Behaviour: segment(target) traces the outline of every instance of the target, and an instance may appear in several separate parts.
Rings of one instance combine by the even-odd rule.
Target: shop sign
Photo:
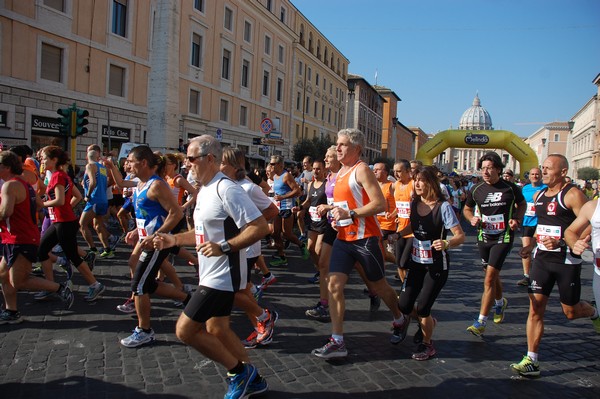
[[[113,138],[120,140],[129,141],[130,139],[131,129],[125,128],[115,127],[111,126],[110,129],[110,137]],[[108,137],[109,135],[109,130],[107,125],[103,125],[102,128],[102,137]]]
[[[43,132],[55,134],[57,136],[61,135],[59,133],[60,123],[58,122],[58,118],[47,117],[32,115],[32,122],[31,124],[32,128],[32,132],[37,133]]]

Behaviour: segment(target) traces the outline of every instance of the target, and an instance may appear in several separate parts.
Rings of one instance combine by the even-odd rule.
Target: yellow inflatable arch
[[[520,164],[520,170],[521,174],[528,172],[531,168],[539,166],[537,155],[523,140],[510,131],[498,130],[480,130],[476,131],[460,130],[448,130],[438,133],[426,142],[418,151],[416,155],[416,159],[422,161],[424,165],[432,165],[434,158],[448,148],[488,148],[493,149],[498,148],[503,149],[512,155]]]

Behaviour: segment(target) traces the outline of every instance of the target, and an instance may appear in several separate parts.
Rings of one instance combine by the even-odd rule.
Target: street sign
[[[270,148],[270,147],[266,145],[264,146],[263,147],[263,151],[268,152]]]
[[[271,119],[269,118],[265,118],[261,121],[260,126],[260,131],[264,134],[269,134],[273,129],[273,123]]]
[[[216,139],[219,141],[223,140],[222,139],[222,130],[221,128],[217,128],[216,133]]]
[[[269,145],[282,145],[284,144],[284,140],[283,139],[279,139],[263,138],[262,140],[262,144]]]
[[[254,137],[256,138],[252,138],[253,145],[261,145],[262,143],[262,138],[258,137]]]

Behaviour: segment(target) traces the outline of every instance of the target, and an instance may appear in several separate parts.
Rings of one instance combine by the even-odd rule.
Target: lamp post
[[[393,129],[392,133],[391,146],[392,150],[390,155],[388,153],[388,158],[391,154],[391,157],[394,161],[394,163],[396,162],[397,158],[397,140],[396,129],[398,121],[398,117],[393,117],[392,120]]]
[[[348,101],[347,126],[348,127],[354,127],[354,95],[356,84],[357,83],[353,80],[348,80],[347,83],[348,88],[349,92]]]
[[[545,138],[543,138],[541,139],[542,143],[542,159],[540,161],[541,163],[545,160],[546,156],[546,147],[547,139]]]

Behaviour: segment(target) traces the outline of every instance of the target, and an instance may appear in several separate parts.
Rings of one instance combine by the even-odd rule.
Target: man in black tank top
[[[480,254],[485,271],[484,288],[482,296],[479,316],[472,325],[466,330],[477,336],[483,335],[486,327],[489,311],[494,308],[493,322],[499,325],[504,319],[504,315],[508,302],[503,296],[500,274],[504,261],[512,248],[514,237],[514,231],[518,229],[523,219],[527,204],[520,189],[514,184],[500,178],[502,170],[504,166],[499,155],[494,152],[488,152],[479,159],[478,166],[482,173],[483,181],[473,186],[467,197],[463,212],[466,220],[478,229],[477,241]]]
[[[581,257],[572,252],[567,246],[564,240],[564,232],[576,218],[587,199],[584,194],[573,185],[566,182],[569,161],[561,154],[551,154],[544,162],[542,166],[543,183],[549,187],[535,194],[534,200],[538,223],[533,243],[519,251],[522,257],[530,257],[532,250],[536,247],[530,273],[530,282],[529,289],[530,307],[527,323],[527,353],[519,363],[514,363],[510,365],[512,371],[523,376],[539,376],[538,350],[544,330],[544,315],[549,296],[555,284],[559,286],[559,294],[563,312],[569,320],[585,317],[598,317],[595,308],[588,303],[580,300],[581,286],[580,276],[581,272]]]

